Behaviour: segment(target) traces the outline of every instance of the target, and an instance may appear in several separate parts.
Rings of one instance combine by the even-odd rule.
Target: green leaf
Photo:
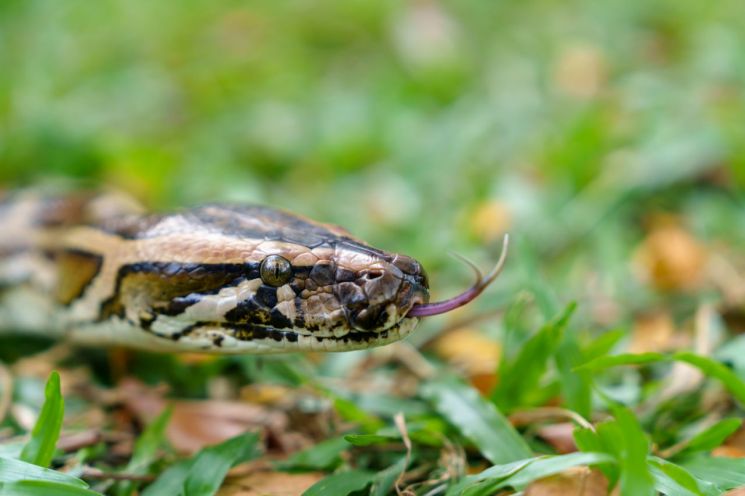
[[[720,493],[712,484],[696,479],[692,474],[682,467],[662,459],[655,457],[649,457],[648,462],[650,467],[650,471],[655,481],[655,488],[662,493],[671,496],[718,496]]]
[[[720,490],[728,490],[745,485],[745,458],[730,458],[703,456],[698,456],[684,460],[678,464],[698,478],[717,485]]]
[[[373,480],[373,485],[371,489],[370,496],[385,496],[389,494],[399,476],[407,469],[407,460],[405,456],[400,458],[397,462],[376,474]]]
[[[601,357],[580,366],[577,370],[587,370],[596,371],[611,367],[623,365],[640,365],[675,360],[687,363],[701,370],[706,376],[719,380],[740,403],[745,405],[745,381],[741,380],[735,373],[723,364],[713,359],[689,352],[679,352],[670,356],[658,353],[624,354]]]
[[[448,376],[424,384],[420,394],[434,404],[437,411],[475,445],[488,460],[495,464],[500,464],[530,458],[532,453],[528,445],[502,414],[489,402],[484,399],[476,390],[456,379]]]
[[[487,496],[492,494],[500,488],[511,487],[517,490],[521,490],[533,481],[560,473],[570,468],[580,466],[591,466],[608,463],[613,463],[613,457],[604,453],[572,453],[566,455],[537,457],[530,459],[492,467],[467,479],[471,484],[462,492],[463,496]]]
[[[510,410],[517,405],[525,405],[524,397],[540,389],[539,384],[547,369],[549,360],[554,354],[563,336],[564,331],[570,318],[576,307],[576,304],[570,304],[560,317],[547,324],[534,335],[523,345],[515,359],[511,362],[503,361],[499,371],[500,383],[495,389],[492,398],[495,404],[504,410]]]
[[[586,418],[590,418],[592,411],[592,373],[587,370],[575,370],[583,361],[583,353],[575,333],[565,333],[564,338],[555,354],[554,359],[561,378],[560,385],[563,392],[564,403],[567,408]]]
[[[349,443],[355,446],[363,447],[372,445],[389,443],[399,441],[401,437],[379,435],[375,434],[351,434],[343,437]]]
[[[345,496],[357,491],[364,489],[373,480],[374,474],[370,472],[361,470],[350,470],[352,471],[341,472],[333,474],[319,481],[304,492],[302,496],[327,496],[331,495],[338,496]]]
[[[578,367],[577,370],[584,370],[597,371],[617,366],[628,365],[643,365],[658,362],[668,361],[669,357],[660,353],[649,352],[651,353],[629,354],[623,354],[608,356],[603,356],[595,359]]]
[[[650,446],[646,435],[639,424],[634,414],[628,408],[614,404],[611,408],[616,419],[617,426],[622,437],[619,454],[619,463],[621,467],[620,482],[621,494],[632,496],[655,495],[654,481],[647,462]]]
[[[164,440],[165,430],[173,410],[169,407],[164,410],[154,421],[150,423],[135,443],[133,455],[124,472],[131,474],[142,475],[146,474],[149,467],[155,460],[158,448],[163,444]],[[135,486],[132,482],[124,481],[116,487],[115,493],[120,496],[129,495],[134,491]]]
[[[325,440],[309,448],[294,454],[286,460],[277,463],[278,468],[285,470],[295,469],[304,470],[332,470],[339,466],[341,462],[340,454],[349,447],[349,443],[342,437]]]
[[[76,486],[82,488],[86,488],[89,486],[84,481],[63,473],[19,460],[4,458],[0,457],[0,483],[6,483],[27,480],[31,479],[62,483],[63,484]]]
[[[721,445],[726,439],[740,428],[743,420],[734,418],[729,419],[724,419],[720,421],[691,438],[684,449],[680,454],[688,454],[699,451],[709,451]]]
[[[745,405],[745,383],[735,373],[720,362],[710,358],[702,356],[689,352],[678,352],[673,355],[674,359],[688,363],[698,368],[707,376],[713,378],[718,379],[741,404]]]
[[[102,496],[101,493],[78,486],[53,481],[43,480],[24,480],[19,482],[0,483],[0,494],[3,496]]]
[[[53,457],[63,421],[64,409],[64,403],[60,389],[60,378],[58,372],[52,372],[46,384],[45,391],[45,400],[36,423],[32,431],[31,438],[21,451],[21,460],[44,467],[49,466]]]
[[[232,466],[257,456],[258,435],[254,433],[247,433],[228,440],[218,445],[205,448],[198,453],[194,458],[176,463],[167,470],[152,484],[142,492],[142,496],[176,495],[193,496],[206,496],[215,494],[219,488],[227,472]]]
[[[258,455],[257,444],[260,437],[255,433],[250,433],[230,439],[219,445],[202,450],[196,457],[184,484],[184,495],[189,496],[210,496],[216,493],[229,469],[238,463],[254,457]]]

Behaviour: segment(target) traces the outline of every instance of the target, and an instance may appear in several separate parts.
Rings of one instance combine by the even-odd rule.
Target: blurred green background
[[[548,317],[571,298],[581,301],[580,312],[594,323],[613,326],[669,297],[669,289],[685,293],[675,308],[688,317],[700,298],[685,299],[689,283],[719,299],[720,287],[696,279],[656,285],[634,274],[632,261],[659,214],[672,214],[690,245],[745,247],[745,223],[738,190],[745,180],[745,8],[741,0],[709,2],[657,0],[551,2],[338,0],[148,2],[143,0],[4,0],[0,5],[0,185],[10,188],[34,184],[104,184],[128,191],[156,210],[219,200],[266,203],[344,226],[376,246],[417,256],[430,270],[436,298],[446,296],[469,282],[467,270],[447,256],[448,249],[468,255],[486,268],[496,257],[499,235],[509,229],[515,240],[507,275],[478,306],[497,309],[522,289],[536,294]]]

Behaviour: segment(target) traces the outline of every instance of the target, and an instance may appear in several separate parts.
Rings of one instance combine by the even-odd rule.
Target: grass
[[[745,390],[743,339],[745,224],[742,189],[745,184],[745,11],[737,0],[708,3],[669,0],[612,2],[401,2],[361,0],[154,3],[137,0],[7,1],[0,9],[0,187],[38,185],[114,186],[132,193],[154,210],[213,201],[260,202],[344,226],[373,245],[413,255],[427,267],[436,299],[454,294],[469,283],[467,271],[446,254],[451,249],[489,267],[504,231],[512,233],[512,251],[504,275],[479,300],[449,317],[426,318],[407,345],[363,353],[205,359],[133,353],[125,357],[100,350],[65,351],[42,340],[12,336],[0,337],[0,364],[13,385],[12,412],[0,420],[0,492],[11,494],[157,494],[158,487],[185,494],[214,494],[225,471],[237,464],[221,491],[258,482],[288,487],[297,480],[308,494],[388,494],[408,488],[418,494],[483,494],[572,483],[570,467],[596,466],[603,490],[618,484],[622,494],[716,494],[745,484],[740,424]],[[185,433],[207,424],[217,435]],[[89,442],[71,442],[84,432]]]

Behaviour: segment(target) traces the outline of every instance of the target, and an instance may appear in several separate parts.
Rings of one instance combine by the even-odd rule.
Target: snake
[[[505,262],[507,238],[498,265],[484,277],[477,270],[477,282],[461,295],[431,304],[428,277],[422,265],[412,257],[372,247],[336,225],[322,223],[278,209],[259,205],[211,204],[165,213],[150,213],[130,197],[116,190],[49,194],[35,190],[0,191],[0,331],[66,338],[76,344],[92,346],[123,346],[159,352],[198,352],[222,354],[264,354],[303,351],[346,351],[371,348],[398,341],[411,333],[421,318],[448,312],[473,300],[494,280]]]

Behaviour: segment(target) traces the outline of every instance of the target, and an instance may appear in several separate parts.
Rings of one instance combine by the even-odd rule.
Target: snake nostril
[[[371,271],[367,271],[364,275],[365,279],[369,280],[373,280],[381,278],[384,274],[382,270],[369,270]]]

